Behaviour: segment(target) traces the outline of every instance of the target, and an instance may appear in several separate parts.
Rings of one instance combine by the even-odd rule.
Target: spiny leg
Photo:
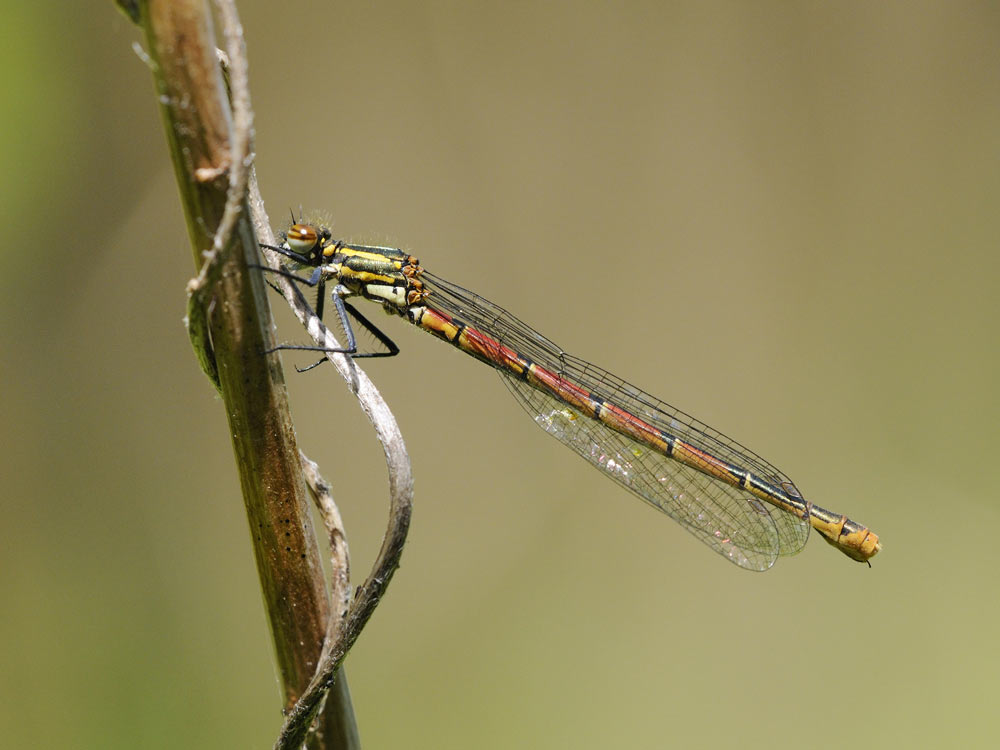
[[[393,340],[352,305],[342,299],[352,293],[338,283],[331,296],[342,328],[347,338],[347,346],[342,348],[332,348],[309,345],[282,344],[266,351],[267,354],[280,350],[293,350],[316,351],[347,354],[353,358],[368,358],[396,356],[400,350]],[[320,267],[316,268],[308,279],[286,270],[251,263],[249,267],[276,274],[307,285],[317,287],[317,299],[314,313],[322,322],[325,302],[325,280]],[[385,347],[386,351],[358,353],[354,331],[350,321],[351,316],[380,343]],[[280,247],[266,246],[299,262],[306,261],[306,257]],[[306,372],[325,362],[325,357],[305,368],[295,368],[299,372]]]
[[[349,354],[353,358],[371,358],[396,356],[399,352],[399,348],[392,339],[352,305],[344,301],[342,292],[346,290],[338,286],[339,291],[335,290],[332,297],[342,327],[348,339],[348,350],[335,350],[322,347],[306,346],[288,346],[279,348],[287,348]],[[381,344],[385,347],[385,351],[369,352],[357,352],[356,338],[350,318],[354,319],[361,327],[372,335]],[[325,362],[327,358],[323,358],[304,368],[295,368],[299,373],[311,370]]]

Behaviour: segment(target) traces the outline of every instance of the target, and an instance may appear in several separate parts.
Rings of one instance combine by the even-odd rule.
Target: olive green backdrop
[[[278,3],[240,2],[249,49],[258,171],[272,217],[284,222],[289,208],[324,211],[341,237],[407,248],[428,267],[503,304],[571,352],[595,361],[744,442],[789,473],[808,498],[872,526],[885,545],[868,570],[815,539],[764,576],[739,571],[535,428],[491,370],[395,320],[383,319],[403,354],[365,365],[398,416],[414,462],[417,507],[401,571],[347,663],[362,735],[369,748],[990,746],[997,734],[998,490],[1000,27],[996,2],[708,3]],[[0,50],[3,248],[0,396],[3,543],[0,547],[0,736],[5,747],[112,748],[269,748],[281,718],[269,642],[222,405],[198,369],[181,322],[192,263],[148,69],[130,47],[139,35],[107,2],[7,2]],[[300,441],[334,483],[359,576],[378,547],[386,509],[381,451],[331,368],[299,376],[288,370]],[[285,315],[279,337],[302,339]]]

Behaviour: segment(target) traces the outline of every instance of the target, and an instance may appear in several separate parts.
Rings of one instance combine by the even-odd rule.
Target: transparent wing
[[[808,520],[761,502],[749,492],[699,472],[613,430],[502,369],[496,368],[510,391],[538,425],[642,499],[671,516],[710,547],[741,567],[756,570],[767,570],[778,556],[797,553],[807,541],[810,526]],[[427,303],[481,331],[499,346],[506,346],[575,385],[707,453],[798,495],[791,480],[760,456],[689,415],[657,399],[600,368],[563,352],[559,347],[496,304],[425,271],[424,285],[431,293]]]

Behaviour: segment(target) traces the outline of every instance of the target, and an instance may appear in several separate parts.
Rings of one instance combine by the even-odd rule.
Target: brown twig
[[[390,505],[388,526],[378,555],[368,578],[357,590],[354,600],[343,619],[336,637],[327,639],[314,678],[295,706],[290,710],[275,745],[275,750],[288,750],[300,746],[331,687],[335,684],[338,669],[380,600],[399,563],[411,516],[413,487],[411,467],[403,439],[395,419],[376,388],[350,357],[342,354],[327,354],[328,358],[345,380],[372,424],[383,448],[388,470]],[[303,324],[317,345],[329,349],[340,349],[341,345],[318,318],[296,285],[283,276],[276,276],[275,281],[293,312]],[[255,179],[250,175],[249,200],[256,227],[265,246],[276,244],[266,216]],[[277,269],[281,267],[281,255],[265,249],[264,254],[270,266]]]
[[[231,61],[234,113],[231,118],[217,62],[210,16],[204,0],[118,0],[124,12],[146,30],[149,55],[199,274],[191,286],[191,337],[204,368],[218,388],[226,406],[276,652],[291,723],[308,702],[310,721],[292,731],[303,739],[347,650],[359,633],[357,607],[350,608],[343,623],[346,570],[334,576],[339,602],[330,613],[305,497],[306,493],[278,359],[260,354],[270,348],[272,325],[260,274],[248,273],[247,264],[257,261],[257,243],[244,212],[243,183],[250,167],[251,115],[241,30],[230,0],[220,3]],[[383,571],[374,585],[361,588],[380,594],[396,565],[408,521],[412,484],[403,444],[388,409],[363,375],[350,362],[337,364],[351,373],[349,381],[376,428],[394,472],[390,477],[392,523],[383,545]],[[310,747],[358,747],[345,681],[338,680],[337,702],[346,706],[346,714],[326,708],[316,732],[309,736]],[[325,639],[322,663],[317,670],[318,650]],[[253,205],[263,207],[255,185]],[[325,337],[323,326],[310,326]],[[268,228],[264,238],[274,244]]]

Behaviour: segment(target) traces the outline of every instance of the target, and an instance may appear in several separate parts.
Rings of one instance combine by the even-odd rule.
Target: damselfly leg
[[[344,298],[350,295],[349,290],[339,284],[333,290],[331,297],[340,327],[347,339],[345,347],[333,348],[312,345],[282,344],[269,349],[264,353],[270,353],[281,350],[319,351],[325,353],[337,353],[349,355],[353,358],[371,358],[396,356],[400,350],[393,340]],[[313,311],[318,319],[323,320],[326,284],[321,268],[316,268],[308,279],[289,271],[251,263],[248,267],[276,274],[308,286],[317,288],[317,296],[316,305]],[[383,351],[359,352],[352,318],[359,326],[373,336],[376,341],[384,347]],[[300,263],[305,261],[306,257],[288,250],[271,246],[263,246],[278,251]],[[306,372],[325,362],[324,358],[304,368],[295,367],[298,372]]]

